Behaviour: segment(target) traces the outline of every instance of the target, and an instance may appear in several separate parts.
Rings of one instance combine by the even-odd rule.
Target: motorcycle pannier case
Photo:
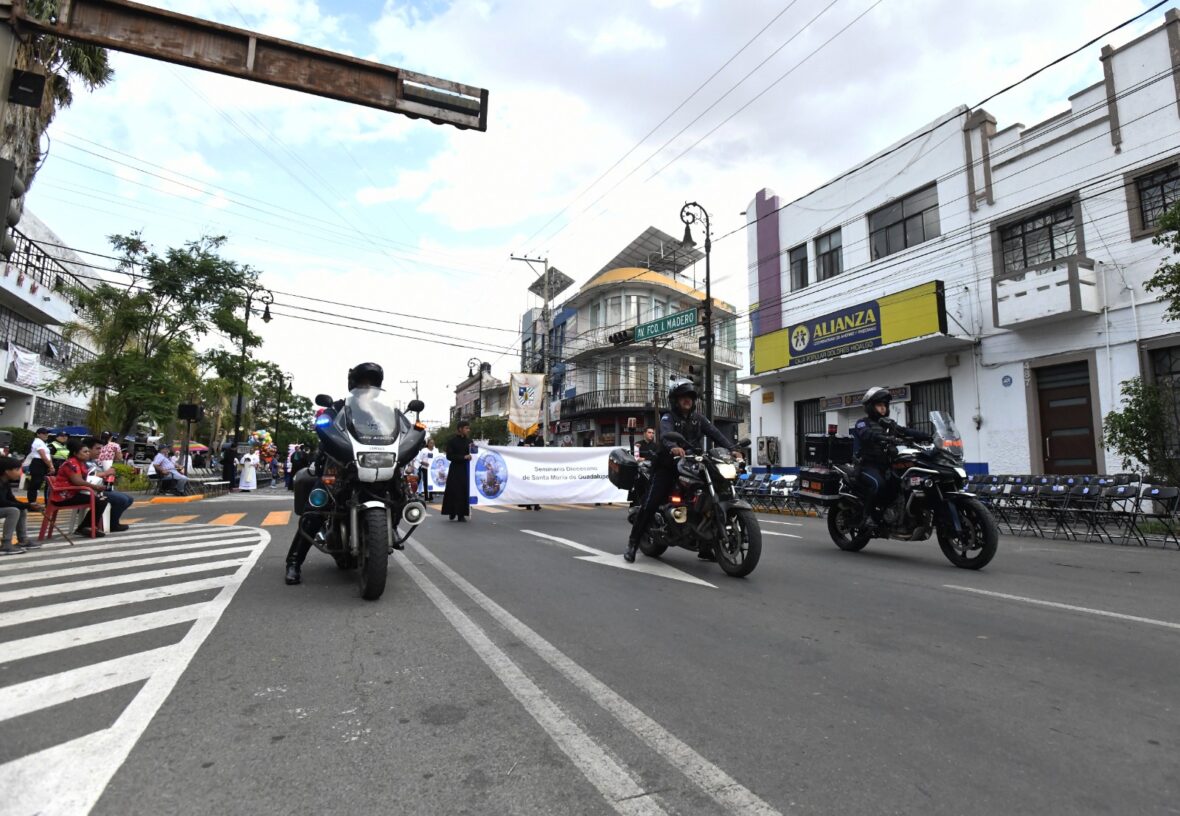
[[[802,468],[799,473],[795,492],[798,498],[819,503],[835,502],[839,497],[841,477],[838,472],[827,467],[818,465]]]
[[[824,434],[806,434],[805,439],[804,460],[810,464],[848,464],[852,462],[853,456],[853,440],[849,437]]]
[[[608,465],[608,476],[611,483],[617,488],[624,490],[630,490],[634,486],[638,473],[638,462],[631,454],[624,449],[620,448],[610,451]]]

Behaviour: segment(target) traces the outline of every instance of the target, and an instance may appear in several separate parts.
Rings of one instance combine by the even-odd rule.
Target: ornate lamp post
[[[484,369],[485,364],[478,357],[474,357],[468,360],[469,372],[469,377],[472,376],[477,372],[479,377],[478,384],[478,398],[476,404],[475,418],[482,418],[482,385]]]
[[[244,377],[247,354],[247,340],[249,320],[252,313],[253,300],[257,298],[264,306],[261,316],[264,323],[269,323],[272,319],[269,307],[274,301],[274,296],[267,288],[255,285],[246,290],[245,315],[238,369],[237,386],[237,396],[235,407],[233,442],[235,451],[241,439],[244,385]]]
[[[705,300],[703,321],[705,325],[705,381],[704,385],[705,407],[705,415],[712,423],[713,419],[713,374],[714,340],[712,318],[711,277],[711,240],[710,219],[708,213],[698,202],[688,202],[681,208],[680,217],[685,226],[683,243],[690,247],[695,245],[691,232],[691,224],[703,220],[705,232],[704,246],[705,254]]]

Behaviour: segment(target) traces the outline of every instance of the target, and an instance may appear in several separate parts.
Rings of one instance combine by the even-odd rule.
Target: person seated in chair
[[[116,472],[113,467],[103,468],[107,461],[99,459],[103,446],[101,441],[92,437],[88,437],[83,441],[90,444],[91,458],[88,464],[89,468],[88,481],[99,490],[111,506],[110,532],[122,532],[129,529],[129,525],[120,524],[120,520],[125,510],[133,504],[134,500],[130,495],[114,490]]]
[[[60,488],[62,497],[53,503],[60,507],[87,506],[91,502],[88,488],[93,487],[87,480],[87,463],[90,458],[91,450],[82,439],[71,439],[68,443],[69,458],[58,468],[58,478],[66,484]],[[94,496],[95,528],[95,537],[104,537],[102,526],[102,517],[107,504],[106,498],[99,492]],[[75,531],[75,535],[90,535],[91,516],[89,508]]]
[[[170,492],[176,495],[185,495],[187,491],[188,477],[180,471],[170,456],[172,448],[171,444],[163,441],[158,448],[157,454],[151,464],[160,479],[160,493]]]

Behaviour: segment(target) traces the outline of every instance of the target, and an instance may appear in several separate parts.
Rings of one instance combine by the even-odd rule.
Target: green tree
[[[507,420],[503,417],[484,417],[470,419],[471,426],[470,439],[487,439],[490,445],[508,445],[510,437],[507,428]],[[438,449],[445,449],[446,444],[457,432],[457,421],[452,421],[450,425],[438,429],[431,434]]]
[[[91,288],[75,287],[70,293],[78,302],[78,313],[87,318],[65,326],[64,335],[68,340],[86,339],[97,352],[97,360],[76,360],[48,387],[51,392],[93,393],[91,408],[97,419],[105,418],[121,433],[128,433],[144,417],[164,426],[175,416],[176,405],[200,391],[203,360],[195,352],[192,344],[212,331],[245,340],[247,348],[259,346],[261,338],[247,331],[243,321],[245,290],[256,283],[256,271],[220,257],[223,237],[205,237],[159,255],[137,234],[111,237],[112,244],[122,255],[118,268],[128,281],[98,283]]]
[[[15,59],[15,68],[40,72],[46,74],[46,93],[39,109],[13,105],[7,106],[3,123],[3,151],[15,161],[19,177],[30,183],[42,161],[43,135],[58,111],[73,102],[75,85],[80,82],[87,90],[92,91],[109,83],[114,76],[106,49],[46,35],[35,34],[17,44]],[[58,13],[60,0],[27,0],[26,5],[31,16],[41,19],[50,19]]]
[[[1177,431],[1169,414],[1167,396],[1159,386],[1144,382],[1136,377],[1122,382],[1123,408],[1106,414],[1103,425],[1103,446],[1123,457],[1122,466],[1129,469],[1145,465],[1152,474],[1163,477],[1171,484],[1180,484],[1180,461],[1168,455]]]
[[[1157,293],[1164,299],[1166,306],[1165,319],[1175,321],[1180,319],[1180,203],[1177,203],[1160,218],[1153,244],[1170,248],[1171,257],[1164,259],[1154,274],[1145,284],[1145,289],[1149,292]]]

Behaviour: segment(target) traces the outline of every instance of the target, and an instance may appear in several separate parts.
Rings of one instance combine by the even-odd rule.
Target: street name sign
[[[698,308],[694,308],[676,313],[636,326],[634,334],[634,341],[641,341],[688,328],[692,328],[698,325]]]

